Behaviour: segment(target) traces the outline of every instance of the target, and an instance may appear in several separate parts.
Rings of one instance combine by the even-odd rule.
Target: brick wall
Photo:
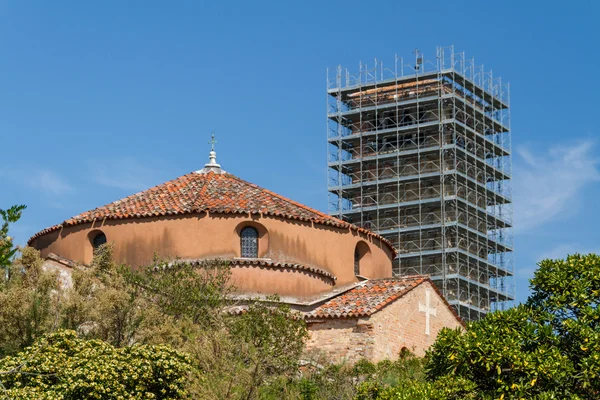
[[[333,362],[344,362],[342,361],[354,362],[364,358],[371,359],[375,341],[375,333],[372,328],[369,318],[350,318],[348,319],[334,319],[322,320],[317,322],[309,323],[309,330],[310,336],[306,346],[307,350],[311,350],[315,349],[327,356],[327,359]]]
[[[401,298],[371,316],[371,320],[374,326],[375,336],[375,347],[373,353],[373,360],[377,361],[388,358],[395,360],[403,346],[418,356],[423,356],[428,348],[434,343],[438,333],[443,327],[455,328],[462,326],[450,309],[444,304],[443,300],[432,287],[430,282],[424,282]],[[429,291],[430,301],[430,307],[435,308],[436,316],[430,315],[430,334],[426,335],[426,317],[425,312],[419,310],[419,304],[426,305],[426,291]]]
[[[364,357],[375,362],[385,359],[396,359],[403,346],[418,356],[423,356],[426,350],[435,340],[439,331],[444,327],[454,328],[461,326],[455,315],[451,312],[429,282],[424,282],[404,296],[367,318],[327,319],[309,323],[310,338],[307,344],[307,350],[318,350],[326,354],[329,360],[333,362],[354,362]],[[430,295],[430,307],[435,308],[436,316],[430,316],[430,335],[425,334],[426,324],[425,312],[419,311],[419,304],[426,305],[426,291]]]

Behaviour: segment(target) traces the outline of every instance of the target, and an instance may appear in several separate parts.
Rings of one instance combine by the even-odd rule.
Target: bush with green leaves
[[[60,323],[60,310],[62,297],[59,291],[60,287],[57,274],[42,270],[42,261],[37,250],[30,248],[26,248],[21,251],[21,256],[9,265],[7,271],[0,280],[0,356],[13,354],[32,344],[35,339],[46,333],[56,329]]]
[[[192,367],[189,356],[174,350],[167,346],[134,345],[130,347],[116,348],[101,340],[89,340],[79,339],[74,331],[60,331],[41,337],[30,347],[14,356],[9,356],[0,360],[0,379],[5,395],[12,399],[46,399],[50,400],[71,399],[187,399],[186,385],[187,377]]]
[[[422,399],[430,397],[422,397],[431,391],[431,385],[425,381],[425,376],[423,368],[423,360],[410,354],[404,354],[397,360],[385,360],[375,364],[367,360],[360,360],[354,364],[328,364],[325,356],[314,353],[312,362],[302,368],[300,376],[274,380],[260,388],[260,399],[267,400],[285,399],[298,400],[352,400],[409,398]]]
[[[527,303],[508,310],[491,313],[486,318],[468,325],[466,331],[444,329],[428,353],[427,373],[429,380],[450,379],[462,379],[465,387],[483,398],[526,399],[595,399],[600,397],[600,258],[596,254],[583,255],[575,254],[563,259],[542,261],[531,282],[532,293]]]
[[[241,345],[239,350],[244,364],[248,366],[249,382],[249,388],[246,399],[251,399],[254,395],[253,388],[257,388],[271,376],[279,377],[293,374],[297,371],[298,361],[303,352],[308,333],[305,323],[301,315],[295,315],[288,305],[279,303],[277,297],[271,297],[265,302],[252,302],[246,311],[233,319],[230,330],[232,335],[238,340]]]
[[[127,267],[122,267],[119,272],[136,291],[136,293],[158,308],[160,312],[178,319],[187,319],[190,323],[202,326],[207,329],[218,327],[223,321],[223,315],[220,311],[228,305],[228,296],[234,290],[230,283],[231,272],[227,261],[216,259],[193,263],[181,261],[157,261],[152,265],[140,270],[132,270]]]
[[[569,361],[562,368],[572,368],[572,377],[568,382],[566,389],[583,397],[600,397],[600,256],[593,254],[585,255],[575,254],[559,260],[543,260],[531,281],[532,293],[526,305],[547,315],[545,323],[551,326],[559,339],[559,351],[567,357]]]
[[[2,225],[0,225],[0,267],[6,267],[10,266],[13,257],[17,251],[12,238],[9,234],[9,225],[16,222],[21,218],[22,212],[27,206],[21,205],[16,205],[6,210],[0,208],[0,216],[2,219]]]

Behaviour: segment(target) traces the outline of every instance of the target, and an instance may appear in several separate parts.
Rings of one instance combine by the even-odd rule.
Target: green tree
[[[443,377],[461,377],[473,383],[479,393],[491,396],[497,394],[506,398],[532,398],[546,392],[565,393],[574,370],[567,356],[562,355],[558,347],[560,339],[537,311],[525,306],[519,306],[506,311],[492,313],[482,320],[469,325],[465,333],[458,330],[446,330],[440,333],[429,354],[428,377],[433,380]]]
[[[271,377],[286,375],[295,372],[307,338],[308,332],[304,321],[301,316],[293,313],[289,306],[278,302],[279,298],[271,297],[267,302],[257,301],[251,303],[247,311],[234,319],[231,329],[232,334],[241,342],[240,352],[249,375],[248,384],[245,398],[249,400],[256,397],[257,389]]]
[[[287,389],[296,390],[286,386],[285,382],[291,379],[297,372],[298,363],[308,334],[304,321],[286,305],[276,303],[272,297],[269,302],[253,301],[238,315],[227,308],[222,309],[223,324],[198,331],[184,348],[192,355],[197,367],[191,391],[194,398],[205,399],[253,399],[260,398],[262,393],[277,393],[276,398],[293,398]],[[274,385],[282,390],[269,390]]]
[[[14,353],[32,344],[34,340],[40,336],[57,328],[60,314],[60,308],[62,297],[59,288],[58,274],[42,270],[43,263],[37,250],[30,248],[24,248],[20,257],[9,265],[5,279],[0,280],[0,356]]]
[[[526,304],[504,311],[492,313],[482,320],[469,324],[466,330],[445,330],[440,333],[435,343],[428,353],[427,373],[430,380],[435,382],[442,377],[447,380],[463,379],[463,388],[473,387],[473,392],[484,398],[522,399],[598,398],[600,393],[600,312],[600,257],[594,254],[584,255],[575,254],[563,260],[543,260],[531,281],[532,293]]]
[[[228,262],[221,260],[208,260],[194,264],[177,260],[173,262],[161,261],[139,271],[133,271],[128,268],[122,270],[128,282],[137,289],[137,293],[158,307],[163,314],[179,319],[186,319],[193,324],[201,325],[205,328],[211,328],[219,326],[223,320],[221,310],[229,303],[228,296],[233,289],[230,283],[231,274]]]
[[[135,345],[130,347],[116,348],[100,340],[87,340],[79,339],[74,331],[60,331],[40,338],[29,348],[13,357],[9,356],[0,360],[0,390],[4,390],[6,397],[13,399],[138,399],[180,399],[187,398],[186,386],[187,376],[191,368],[189,357],[166,346]]]
[[[560,338],[558,345],[561,353],[567,356],[574,369],[570,390],[585,398],[598,398],[600,393],[600,257],[595,254],[583,255],[575,254],[563,259],[542,261],[531,282],[532,293],[528,301],[528,306],[547,315],[546,323],[550,325]]]
[[[190,355],[194,368],[190,378],[190,390],[194,398],[207,399],[256,399],[259,388],[270,381],[294,372],[303,349],[307,331],[303,320],[293,313],[288,306],[277,303],[274,297],[266,302],[252,301],[241,315],[232,315],[230,310],[233,305],[229,296],[233,290],[230,281],[231,272],[228,264],[221,260],[211,260],[193,264],[183,261],[155,261],[154,265],[138,270],[113,265],[110,244],[97,250],[91,268],[78,270],[73,276],[73,293],[69,295],[65,321],[71,321],[71,327],[90,338],[99,338],[117,346],[126,346],[135,343],[166,343]]]
[[[111,244],[105,244],[96,249],[93,260],[90,267],[82,267],[75,269],[72,273],[73,287],[63,289],[65,300],[60,310],[63,328],[77,330],[79,334],[85,337],[101,339],[117,347],[125,346],[134,344],[141,340],[139,334],[151,307],[128,282],[125,275],[126,267],[116,265],[112,260],[113,248]]]
[[[21,205],[16,205],[6,210],[0,209],[0,216],[2,219],[2,225],[0,225],[0,267],[6,268],[10,266],[13,257],[16,253],[17,249],[14,244],[11,236],[9,236],[9,225],[16,222],[21,218],[22,212],[27,206]]]

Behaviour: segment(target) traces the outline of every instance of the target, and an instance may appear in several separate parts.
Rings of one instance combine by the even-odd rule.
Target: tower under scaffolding
[[[392,242],[400,252],[393,266],[396,275],[428,274],[464,320],[478,320],[491,310],[503,309],[514,300],[514,280],[512,224],[509,85],[451,47],[438,47],[433,62],[429,61],[417,50],[409,62],[396,56],[394,63],[388,67],[377,59],[372,66],[360,63],[357,75],[340,66],[327,72],[327,116],[329,213],[380,234]]]

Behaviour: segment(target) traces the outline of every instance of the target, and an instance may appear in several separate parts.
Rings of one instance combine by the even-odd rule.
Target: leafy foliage
[[[36,341],[33,346],[13,357],[6,357],[0,360],[0,372],[7,397],[14,399],[152,399],[186,399],[186,378],[192,366],[189,357],[166,346],[135,345],[130,347],[116,348],[100,340],[80,340],[74,331],[59,331],[43,337]]]
[[[290,377],[273,381],[261,388],[260,398],[265,400],[286,399],[310,400],[391,399],[425,399],[432,390],[430,384],[426,382],[423,366],[423,360],[406,353],[404,356],[395,361],[387,360],[375,364],[365,360],[359,360],[355,365],[343,364],[327,364],[327,358],[317,355],[312,362],[302,368],[302,375],[298,377]]]
[[[472,382],[479,392],[492,395],[497,393],[516,398],[531,398],[547,391],[561,391],[566,388],[573,372],[573,368],[567,357],[561,353],[558,347],[559,339],[553,331],[551,326],[544,324],[538,313],[527,306],[519,306],[507,311],[493,313],[481,321],[470,324],[466,333],[455,330],[448,330],[441,332],[431,351],[428,366],[428,377],[432,379],[441,376],[456,376],[465,378]]]
[[[58,324],[61,297],[57,292],[59,285],[58,279],[56,274],[42,270],[42,261],[37,250],[26,248],[22,250],[22,255],[9,266],[5,279],[0,280],[0,342],[0,357],[9,354],[14,354],[23,348],[32,344],[36,338],[56,328]]]
[[[244,364],[248,366],[250,379],[246,399],[253,398],[254,390],[270,376],[281,376],[295,372],[298,360],[301,356],[308,333],[304,322],[301,317],[293,315],[289,306],[278,302],[278,298],[274,297],[269,299],[274,305],[262,302],[251,303],[247,311],[232,321],[231,333],[239,339],[242,345],[240,349]]]
[[[194,324],[202,325],[208,328],[217,326],[221,318],[219,311],[227,305],[227,295],[231,292],[232,288],[229,283],[231,273],[227,262],[218,260],[207,260],[199,264],[192,264],[185,262],[158,262],[157,264],[139,271],[132,271],[128,268],[124,268],[121,272],[132,286],[137,288],[140,294],[158,307],[162,313],[181,319],[187,319]]]
[[[566,356],[573,367],[573,378],[570,382],[569,390],[587,398],[598,397],[600,390],[600,324],[600,257],[595,254],[584,255],[574,254],[563,260],[543,260],[531,281],[532,293],[527,303],[531,308],[546,313],[546,321],[560,339],[558,345],[560,352]]]
[[[492,313],[482,320],[469,325],[466,332],[446,330],[442,331],[430,351],[427,373],[430,380],[458,378],[465,380],[465,388],[472,387],[471,392],[479,393],[482,397],[512,399],[597,398],[600,391],[600,317],[600,257],[593,254],[583,256],[577,254],[568,257],[564,260],[545,260],[539,263],[539,268],[531,282],[532,294],[526,304],[506,311]]]
[[[0,209],[0,216],[2,219],[2,225],[0,225],[0,267],[10,267],[11,261],[17,250],[13,243],[13,239],[9,235],[9,228],[10,224],[17,222],[20,218],[26,206],[22,205],[16,205],[6,210]]]

